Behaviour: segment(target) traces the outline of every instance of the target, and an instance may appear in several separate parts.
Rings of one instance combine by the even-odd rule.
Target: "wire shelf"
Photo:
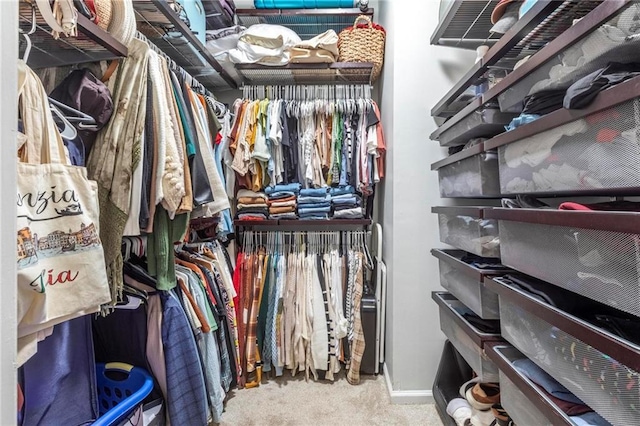
[[[374,67],[372,63],[338,63],[329,64],[290,64],[286,66],[278,67],[254,64],[236,64],[236,70],[243,76],[245,85],[282,85],[305,84],[311,85],[318,84],[370,84]]]
[[[36,6],[36,31],[29,36],[32,43],[31,50],[27,62],[31,68],[59,67],[73,64],[102,61],[126,56],[128,52],[126,47],[101,28],[82,15],[78,15],[77,29],[78,33],[77,37],[68,37],[61,35],[57,40],[53,38],[51,31]],[[31,5],[21,1],[19,11],[20,28],[26,33],[31,28],[32,12]],[[20,55],[22,56],[26,48],[26,43],[23,37],[20,37]]]
[[[303,40],[312,38],[328,30],[332,29],[338,33],[345,28],[353,25],[356,18],[361,15],[366,15],[373,19],[374,13],[374,9],[370,8],[363,12],[359,9],[354,9],[343,8],[339,9],[237,9],[236,11],[240,24],[248,27],[252,25],[264,23],[284,26],[296,32]]]
[[[579,1],[571,0],[566,0],[559,7],[550,14],[534,29],[524,37],[492,67],[512,70],[518,61],[529,55],[534,54],[573,25],[573,21],[584,17],[602,2],[598,0],[583,0]]]
[[[219,0],[202,0],[202,3],[205,10],[207,25],[207,29],[212,30],[225,28],[233,25],[233,15],[230,10],[225,9],[221,4]]]
[[[498,0],[454,0],[445,15],[441,20],[431,38],[431,44],[468,49],[475,49],[481,45],[491,45],[495,43],[500,39],[501,35],[490,31],[493,25],[491,22],[491,14],[493,10],[498,3]]]
[[[219,89],[238,88],[238,83],[216,60],[201,42],[173,10],[165,0],[137,0],[133,2],[139,31],[189,73],[195,77],[209,90]]]
[[[602,3],[598,0],[583,0],[578,2],[574,0],[567,0],[563,1],[549,1],[537,4],[518,21],[515,26],[494,45],[479,63],[475,64],[469,72],[445,95],[431,111],[433,116],[448,117],[453,116],[465,107],[467,103],[455,101],[468,87],[480,83],[486,79],[486,72],[490,69],[501,69],[512,70],[518,61],[529,55],[533,55],[572,26],[574,20],[583,18]]]

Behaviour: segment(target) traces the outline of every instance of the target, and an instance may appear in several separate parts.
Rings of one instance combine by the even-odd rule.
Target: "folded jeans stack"
[[[331,211],[331,198],[328,194],[328,188],[319,188],[317,189],[302,189],[298,198],[298,214],[301,220],[327,220]]]
[[[360,219],[364,217],[364,214],[362,206],[362,199],[359,195],[355,193],[355,189],[351,186],[331,188],[330,193],[334,212],[333,217],[335,219]]]
[[[296,213],[297,201],[297,196],[300,190],[301,185],[298,183],[291,183],[293,184],[271,186],[266,188],[265,191],[268,197],[267,203],[269,207],[269,218],[273,220],[290,219],[298,219]]]
[[[237,209],[236,218],[242,220],[266,220],[269,214],[267,201],[267,197],[264,193],[251,191],[249,190],[243,189],[238,191],[237,198]]]

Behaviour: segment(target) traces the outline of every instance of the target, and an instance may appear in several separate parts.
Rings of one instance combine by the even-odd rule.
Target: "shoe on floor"
[[[502,407],[499,403],[493,406],[491,411],[496,421],[495,426],[509,426],[513,425],[513,424],[508,414]]]
[[[482,410],[472,409],[472,415],[470,420],[471,426],[491,426],[495,420],[495,418],[491,410],[481,411]]]
[[[458,426],[470,426],[470,419],[472,415],[472,409],[469,404],[465,399],[459,398],[455,398],[450,401],[447,406],[446,411],[449,416],[452,417]]]
[[[478,383],[473,386],[471,386],[466,390],[465,395],[467,400],[472,407],[482,411],[490,410],[495,404],[499,404],[500,400],[500,392],[499,385],[490,383]]]

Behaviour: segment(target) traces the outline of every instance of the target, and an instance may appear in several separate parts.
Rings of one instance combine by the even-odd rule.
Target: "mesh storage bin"
[[[534,405],[501,370],[499,375],[501,402],[502,407],[505,409],[516,425],[553,426],[553,423],[547,419],[545,415]]]
[[[640,189],[640,97],[605,110],[520,140],[498,147],[500,189],[503,194],[539,193],[569,191],[573,192],[603,190]]]
[[[519,350],[612,424],[621,426],[636,425],[640,424],[640,389],[638,385],[640,375],[636,372],[580,340],[514,304],[508,299],[501,297],[500,310],[502,336]]]
[[[485,270],[481,270],[470,265],[460,260],[466,253],[461,251],[451,250],[432,250],[432,254],[439,258],[440,284],[462,302],[477,315],[484,319],[499,319],[499,315],[498,298],[497,294],[486,288],[483,282],[486,275],[494,275],[504,273],[507,271]]]
[[[518,114],[504,113],[497,108],[483,108],[485,109],[475,110],[461,120],[440,132],[436,131],[433,136],[439,141],[441,146],[449,146],[464,145],[471,139],[485,137],[491,137],[504,132],[505,130],[504,126],[510,122]]]
[[[494,334],[482,333],[470,325],[468,325],[464,328],[460,326],[460,320],[465,321],[462,317],[460,313],[467,309],[464,304],[460,302],[447,293],[437,293],[433,295],[440,307],[440,326],[441,330],[478,376],[484,382],[498,382],[498,371],[497,367],[486,355],[481,346],[485,340],[490,341],[500,340],[499,334]]]
[[[438,207],[432,209],[432,212],[437,213],[439,218],[439,223],[440,241],[462,250],[484,257],[500,257],[500,245],[497,220],[483,220],[483,209],[479,208]]]
[[[638,58],[637,53],[640,46],[640,29],[637,25],[636,15],[640,12],[640,5],[636,2],[630,2],[631,4],[604,24],[569,47],[564,49],[560,53],[499,95],[498,100],[501,110],[507,112],[522,112],[523,101],[526,96],[548,90],[565,89],[581,78],[599,69],[603,68],[612,62],[627,63],[637,62]]]
[[[576,227],[550,225],[500,220],[500,238],[502,246],[502,263],[524,273],[621,310],[640,316],[640,234],[587,229]],[[580,212],[539,212],[543,214],[569,214],[573,217],[584,214]],[[598,216],[592,216],[595,224],[604,219],[605,215],[600,220]],[[625,221],[624,215],[618,220]]]
[[[501,404],[515,423],[519,425],[550,426],[576,425],[547,395],[544,391],[515,366],[515,362],[523,361],[527,358],[511,345],[503,344],[491,344],[486,349],[487,355],[495,362],[499,369],[499,373],[501,396]]]
[[[442,198],[455,197],[495,197],[500,195],[500,191],[498,167],[498,159],[496,151],[492,151],[482,152],[476,155],[460,160],[438,168],[440,194]]]

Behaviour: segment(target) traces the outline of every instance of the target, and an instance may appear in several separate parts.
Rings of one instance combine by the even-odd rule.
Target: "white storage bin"
[[[612,62],[627,63],[637,62],[640,45],[640,29],[636,25],[637,15],[640,11],[640,4],[629,1],[629,5],[613,16],[604,24],[570,46],[539,67],[498,96],[498,100],[501,110],[507,112],[522,112],[524,97],[547,90],[565,89],[581,78],[607,65]],[[587,21],[582,25],[589,25]]]
[[[499,369],[501,400],[502,405],[516,425],[555,426],[576,426],[575,422],[554,403],[543,390],[515,367],[514,362],[527,358],[511,345],[498,343],[488,345],[486,351],[488,356],[495,362]]]
[[[467,197],[500,197],[498,162],[497,152],[493,150],[485,151],[482,144],[471,147],[433,164],[431,168],[438,171],[440,195],[444,198]]]
[[[458,113],[464,116],[458,120],[458,114],[444,124],[431,135],[431,139],[438,140],[441,146],[454,146],[466,144],[469,140],[483,137],[488,138],[504,132],[505,126],[518,114],[504,113],[497,108],[483,108],[481,109],[474,109],[465,115],[466,109]]]
[[[510,270],[495,270],[479,269],[468,264],[461,260],[467,252],[456,250],[434,250],[430,252],[439,259],[440,282],[441,286],[451,292],[456,298],[462,302],[477,315],[484,319],[499,319],[499,311],[498,298],[497,294],[487,289],[484,283],[484,276],[491,276],[500,275],[508,272]]]
[[[500,384],[501,406],[505,409],[516,425],[555,426],[546,417],[516,386],[501,370],[499,373]]]
[[[495,364],[485,354],[483,348],[485,342],[501,340],[500,334],[483,333],[474,327],[465,320],[460,312],[464,312],[466,307],[449,293],[439,292],[435,292],[431,295],[440,308],[440,327],[442,331],[483,382],[498,382],[498,370]]]
[[[578,192],[640,192],[640,98],[636,98],[590,115],[528,137],[498,147],[500,190],[503,194]],[[555,115],[565,114],[564,110]],[[617,90],[625,90],[621,85]]]
[[[551,324],[515,304],[505,297],[500,297],[500,311],[502,336],[520,351],[608,421],[617,426],[640,425],[640,393],[638,385],[640,375],[635,371],[589,345],[578,338]]]
[[[634,315],[640,316],[640,214],[635,213],[512,209],[494,209],[486,214],[499,220],[502,263],[516,270]]]
[[[500,257],[500,245],[497,221],[484,219],[484,212],[485,208],[479,207],[433,207],[431,213],[437,213],[439,218],[440,241],[462,250],[484,257],[491,257],[495,258]]]

